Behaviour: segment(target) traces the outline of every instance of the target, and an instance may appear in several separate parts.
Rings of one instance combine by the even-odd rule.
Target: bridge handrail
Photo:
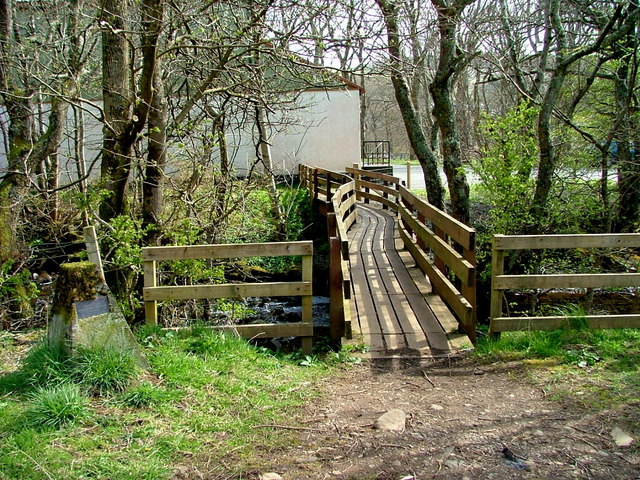
[[[329,254],[330,260],[329,284],[330,296],[330,335],[333,342],[337,344],[342,336],[351,337],[351,321],[348,301],[351,297],[351,279],[348,261],[349,257],[349,246],[347,232],[357,220],[355,181],[347,175],[324,169],[300,164],[299,174],[301,186],[305,187],[309,190],[312,201],[317,203],[322,213],[326,215],[330,250]]]
[[[510,275],[505,275],[505,257],[508,251],[548,249],[623,248],[640,248],[640,234],[622,234],[528,235],[524,236],[494,235],[492,254],[492,284],[491,288],[490,333],[495,334],[505,331],[532,330],[546,330],[567,327],[576,321],[585,321],[587,328],[640,328],[640,314],[618,315],[587,315],[578,317],[566,316],[520,317],[502,317],[503,294],[504,290],[568,288],[598,288],[634,286],[640,285],[640,273],[560,274]]]
[[[402,185],[399,178],[378,172],[359,169],[354,166],[345,170],[355,178],[359,198],[378,202],[397,212],[401,220],[399,224],[399,232],[405,246],[421,270],[429,279],[435,293],[439,294],[456,315],[469,338],[475,343],[476,269],[475,246],[475,230],[442,211],[415,195]],[[383,183],[373,182],[367,179],[375,179]],[[457,281],[451,280],[450,275],[454,275]]]
[[[476,305],[476,281],[475,230],[435,207],[412,193],[402,185],[399,178],[379,172],[360,169],[355,165],[346,169],[347,174],[351,175],[355,182],[356,198],[365,202],[374,201],[398,213],[401,220],[398,227],[401,238],[407,249],[420,269],[430,280],[435,294],[439,294],[457,316],[460,323],[471,340],[475,343]],[[324,196],[327,201],[332,201],[343,186],[334,191],[325,188],[335,179],[346,182],[344,174],[306,166],[307,170],[300,175],[306,179],[305,185],[313,192],[314,199],[319,199],[318,193]],[[349,225],[341,236],[346,239],[346,232],[351,225]],[[334,206],[335,212],[340,210]],[[349,202],[356,202],[351,198]]]
[[[232,330],[247,338],[267,338],[287,336],[302,336],[304,352],[310,354],[313,334],[312,309],[312,276],[313,242],[309,241],[237,244],[226,244],[146,247],[142,248],[142,255],[144,278],[143,298],[145,303],[145,319],[148,324],[157,325],[158,321],[157,301],[215,298],[236,298],[270,296],[302,296],[302,323],[246,325],[233,325],[213,328]],[[302,280],[297,282],[245,283],[202,285],[158,286],[156,267],[158,261],[194,259],[239,258],[273,256],[298,256],[302,256]]]

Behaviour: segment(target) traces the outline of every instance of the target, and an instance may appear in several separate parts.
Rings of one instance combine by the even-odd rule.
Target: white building
[[[271,160],[275,174],[297,173],[298,165],[302,163],[341,172],[347,167],[361,161],[360,97],[363,93],[362,88],[345,80],[342,86],[305,90],[299,94],[296,101],[296,107],[288,106],[285,112],[277,112],[267,116],[267,134],[271,148]],[[234,119],[227,119],[226,135],[230,162],[236,175],[244,177],[256,162],[257,156],[258,133],[254,114],[240,114]],[[101,101],[83,105],[85,129],[84,134],[86,169],[91,169],[90,176],[95,177],[100,173],[99,154],[102,147]],[[73,135],[76,129],[73,111],[69,108],[67,134],[60,147],[59,160],[62,183],[78,178],[78,168],[75,158]],[[183,163],[185,154],[177,143],[169,146],[169,172],[176,172]],[[0,120],[3,124],[4,141],[0,141],[0,175],[6,167],[6,115],[0,111]],[[198,143],[198,134],[194,134],[193,145]]]

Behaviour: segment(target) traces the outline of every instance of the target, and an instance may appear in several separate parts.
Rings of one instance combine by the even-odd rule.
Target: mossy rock
[[[98,284],[103,283],[97,267],[94,263],[87,261],[81,262],[63,264],[60,268],[59,275],[55,285],[55,291],[53,305],[53,313],[57,313],[68,310],[74,302],[90,300],[96,298]]]

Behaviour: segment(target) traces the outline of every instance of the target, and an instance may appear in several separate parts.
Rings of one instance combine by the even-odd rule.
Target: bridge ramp
[[[401,248],[402,242],[397,238],[395,226],[396,216],[387,210],[360,204],[358,221],[350,232],[350,267],[353,293],[351,302],[352,326],[354,334],[361,335],[364,342],[371,347],[371,357],[398,356],[415,356],[419,357],[448,355],[458,352],[460,348],[472,345],[466,335],[456,333],[459,324],[438,295],[432,293],[430,284],[422,272],[416,267],[408,252],[399,251],[396,247]]]

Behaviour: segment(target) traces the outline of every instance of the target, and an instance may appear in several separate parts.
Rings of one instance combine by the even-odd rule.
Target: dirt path
[[[304,446],[261,453],[262,471],[247,472],[242,478],[260,478],[261,473],[278,472],[284,480],[303,479],[359,479],[516,479],[520,478],[565,479],[640,479],[640,455],[636,441],[633,447],[616,447],[609,432],[616,426],[631,432],[639,426],[640,402],[620,409],[592,414],[547,398],[545,389],[531,381],[520,363],[480,366],[469,358],[455,361],[449,360],[404,363],[399,360],[370,362],[348,370],[321,385],[322,396],[306,409],[305,426],[297,431]],[[403,432],[384,432],[373,428],[376,419],[385,412],[395,408],[403,410],[408,418]],[[502,452],[505,447],[522,459],[509,463]]]

